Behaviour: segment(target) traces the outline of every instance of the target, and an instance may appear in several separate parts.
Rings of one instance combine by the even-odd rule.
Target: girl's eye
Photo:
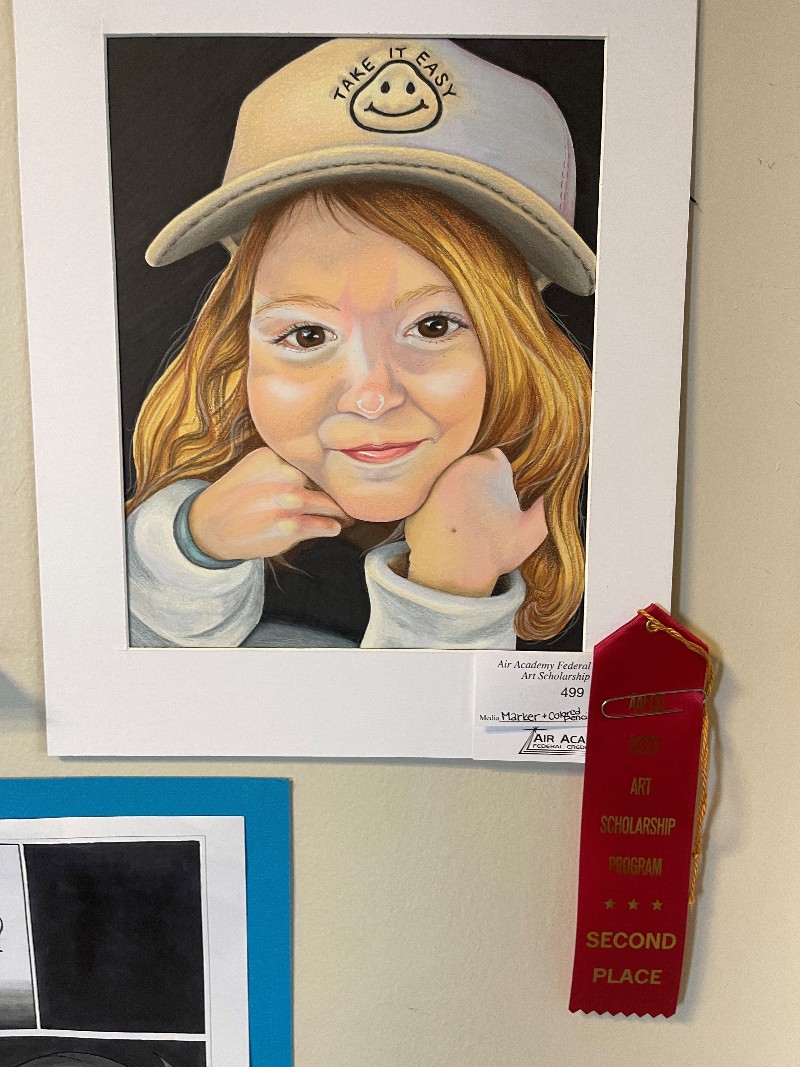
[[[329,339],[330,332],[321,326],[312,324],[294,326],[279,337],[275,339],[274,343],[293,350],[309,350],[317,348],[325,344]]]
[[[429,316],[415,323],[407,333],[414,334],[427,340],[438,340],[448,337],[458,330],[466,328],[466,324],[454,316],[439,314],[440,315]]]
[[[325,339],[325,332],[322,328],[315,326],[306,326],[299,329],[295,330],[292,336],[299,347],[308,349],[316,347],[324,343]]]

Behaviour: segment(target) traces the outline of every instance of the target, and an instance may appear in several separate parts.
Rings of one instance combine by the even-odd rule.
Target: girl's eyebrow
[[[393,307],[396,309],[419,298],[445,293],[451,294],[457,296],[455,290],[450,286],[425,285],[405,293],[397,297],[393,303]]]
[[[276,307],[282,307],[304,305],[322,309],[339,310],[336,306],[321,298],[310,294],[291,294],[273,299],[262,299],[254,298],[252,313],[257,315]]]
[[[277,307],[281,308],[300,305],[336,311],[340,310],[337,306],[314,294],[290,294],[271,299],[254,297],[252,313],[255,317]],[[433,285],[425,285],[406,292],[397,297],[393,302],[392,306],[397,309],[417,299],[440,294],[449,294],[457,297],[457,293],[451,286]]]

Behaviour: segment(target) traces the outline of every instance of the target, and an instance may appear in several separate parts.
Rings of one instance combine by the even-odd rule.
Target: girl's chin
[[[375,523],[400,522],[412,514],[415,509],[401,508],[388,506],[384,507],[363,505],[359,506],[346,506],[338,501],[345,512],[352,518],[356,520]]]
[[[397,494],[381,492],[375,492],[373,486],[373,491],[369,494],[354,492],[329,493],[346,514],[356,520],[377,523],[400,522],[416,512],[423,505],[428,493],[417,494]]]

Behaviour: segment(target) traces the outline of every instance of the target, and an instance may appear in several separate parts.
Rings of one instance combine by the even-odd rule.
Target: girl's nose
[[[337,404],[337,411],[344,413],[350,412],[373,420],[402,405],[405,399],[405,391],[397,378],[390,358],[381,353],[374,355],[367,353],[363,345],[354,343],[348,353],[345,384]]]

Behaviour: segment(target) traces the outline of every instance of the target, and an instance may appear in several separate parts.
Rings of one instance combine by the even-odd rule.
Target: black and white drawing
[[[204,835],[70,836],[33,840],[22,831],[19,839],[0,842],[0,1067],[211,1067],[212,1017],[209,986],[212,945],[221,946],[226,938],[218,923],[225,902],[216,901],[217,930],[213,939],[210,932],[207,869],[207,841]],[[244,947],[245,907],[240,883],[231,895],[231,920],[238,925],[233,941]],[[113,826],[120,820],[88,820]],[[218,1063],[237,1063],[220,1053]],[[246,1050],[246,1025],[239,1045]],[[223,862],[236,881],[235,867]]]
[[[176,1042],[131,1042],[112,1040],[99,1042],[64,1038],[12,1038],[0,1047],[0,1064],[4,1067],[198,1067],[206,1063],[204,1049],[197,1045],[182,1045],[179,1049]],[[44,1051],[51,1048],[55,1051]]]

